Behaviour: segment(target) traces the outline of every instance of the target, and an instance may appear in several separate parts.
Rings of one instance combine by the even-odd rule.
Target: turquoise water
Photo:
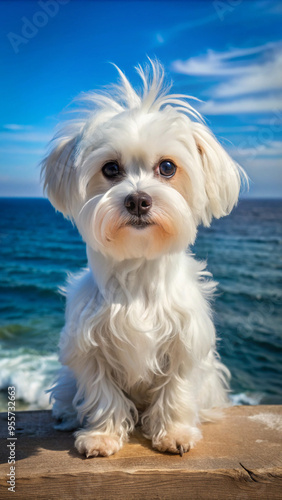
[[[216,325],[219,337],[219,351],[223,360],[232,372],[232,397],[234,402],[250,404],[263,403],[282,403],[282,388],[281,365],[282,341],[281,315],[282,310],[281,293],[282,271],[282,201],[265,201],[242,200],[229,217],[213,222],[211,228],[200,228],[196,244],[192,249],[198,259],[207,259],[209,269],[219,283],[214,304]],[[1,278],[0,293],[0,409],[6,409],[6,388],[10,385],[16,385],[18,403],[25,408],[45,408],[49,403],[44,391],[51,383],[58,367],[57,348],[59,334],[64,322],[64,298],[58,293],[58,287],[64,284],[68,272],[74,272],[86,266],[85,247],[76,229],[51,207],[48,201],[43,199],[0,199],[1,218],[0,225],[1,256],[0,267]]]

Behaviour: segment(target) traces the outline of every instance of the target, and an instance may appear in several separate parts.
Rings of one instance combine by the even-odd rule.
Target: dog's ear
[[[201,123],[193,122],[193,134],[202,166],[205,182],[206,204],[201,215],[202,222],[207,226],[210,224],[212,217],[219,218],[228,214],[237,202],[239,195],[241,180],[241,175],[245,175],[242,169],[234,162],[215,138],[209,129]]]
[[[47,194],[49,199],[56,209],[63,213],[67,217],[72,217],[72,209],[78,196],[76,178],[76,170],[74,167],[75,155],[76,137],[64,137],[56,141],[56,144],[42,162],[41,175],[44,185],[44,190]]]

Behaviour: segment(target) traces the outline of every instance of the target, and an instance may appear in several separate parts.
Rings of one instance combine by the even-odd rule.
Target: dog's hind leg
[[[73,405],[73,400],[77,392],[76,381],[72,371],[64,365],[60,370],[57,378],[54,384],[48,392],[50,393],[50,400],[53,401],[52,415],[57,419],[57,423],[54,425],[55,429],[66,431],[76,429],[79,425],[77,418],[77,412]]]

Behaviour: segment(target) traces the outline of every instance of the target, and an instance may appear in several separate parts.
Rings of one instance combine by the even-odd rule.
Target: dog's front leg
[[[199,421],[198,417],[197,406],[194,394],[187,377],[178,375],[172,375],[166,380],[161,380],[157,387],[154,388],[153,396],[151,404],[142,417],[143,433],[147,438],[152,440],[152,447],[162,452],[169,452],[182,455],[183,453],[188,452],[201,437],[201,433],[197,426]]]
[[[77,381],[78,391],[74,401],[77,408],[78,414],[80,421],[86,420],[86,426],[75,433],[75,446],[80,453],[84,454],[88,457],[95,456],[109,456],[117,452],[128,438],[128,433],[133,430],[137,416],[137,411],[134,405],[123,393],[108,374],[105,369],[105,362],[100,363],[96,360],[92,358],[85,360],[81,360],[80,370],[77,374]]]

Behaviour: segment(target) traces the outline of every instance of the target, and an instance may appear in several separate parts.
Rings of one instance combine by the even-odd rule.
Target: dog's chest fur
[[[201,265],[183,253],[183,257],[174,260],[174,256],[167,256],[157,261],[148,261],[121,263],[109,272],[103,287],[96,272],[99,290],[103,289],[104,299],[100,308],[90,319],[93,323],[92,333],[95,343],[109,365],[118,383],[124,390],[129,391],[140,383],[150,386],[153,382],[156,376],[163,376],[171,367],[171,357],[181,363],[183,349],[187,349],[187,337],[192,313],[199,305],[199,301],[205,303],[199,288],[198,278],[201,271]],[[100,267],[103,277],[107,276],[104,269]]]
[[[145,304],[136,300],[131,305],[129,309],[121,307],[119,311],[115,311],[114,315],[108,325],[108,335],[111,347],[104,352],[106,357],[111,349],[113,357],[115,359],[116,373],[117,377],[123,379],[124,389],[128,389],[142,381],[150,384],[155,374],[160,374],[166,371],[167,367],[169,347],[176,341],[174,333],[175,331],[174,325],[160,304],[156,305],[152,310],[145,310]]]

